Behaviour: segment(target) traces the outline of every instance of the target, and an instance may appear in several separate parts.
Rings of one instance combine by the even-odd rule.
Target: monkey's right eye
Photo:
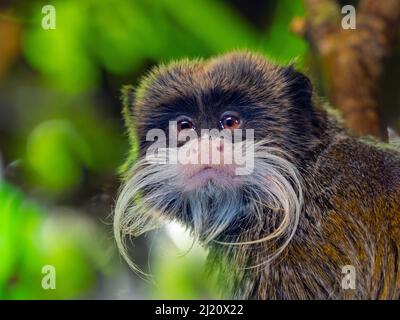
[[[187,118],[177,119],[177,131],[179,132],[183,130],[187,130],[194,129],[195,127],[191,119]]]

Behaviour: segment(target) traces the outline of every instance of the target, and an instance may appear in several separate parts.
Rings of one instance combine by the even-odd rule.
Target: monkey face
[[[311,84],[307,77],[296,71],[291,67],[279,67],[270,63],[261,56],[247,53],[233,53],[205,61],[180,61],[156,68],[143,81],[136,93],[127,91],[128,117],[133,118],[142,151],[147,147],[146,135],[151,129],[158,128],[168,132],[169,121],[179,121],[185,126],[196,131],[199,136],[202,129],[232,129],[233,124],[243,130],[252,129],[256,140],[266,139],[275,140],[274,144],[292,154],[300,154],[310,134],[316,126],[316,122],[311,100],[312,94]],[[228,123],[237,119],[239,123]]]
[[[115,227],[118,235],[123,231],[136,235],[166,220],[178,220],[186,225],[198,239],[206,243],[212,241],[238,243],[243,233],[254,231],[253,227],[261,225],[269,234],[254,234],[254,242],[275,239],[281,237],[288,241],[296,228],[301,202],[301,178],[295,163],[305,155],[309,138],[313,131],[315,118],[311,102],[311,86],[309,80],[291,67],[283,68],[270,64],[263,57],[246,53],[233,53],[205,61],[182,61],[159,67],[146,77],[137,91],[127,90],[125,99],[127,125],[132,134],[139,142],[139,159],[132,167],[125,185],[118,199],[115,217]],[[165,152],[161,152],[165,161],[148,161],[160,159],[160,153],[149,153],[155,142],[153,137],[157,135],[157,143]],[[185,161],[179,161],[182,154]],[[238,152],[243,156],[237,158]],[[155,129],[160,135],[154,134]]]

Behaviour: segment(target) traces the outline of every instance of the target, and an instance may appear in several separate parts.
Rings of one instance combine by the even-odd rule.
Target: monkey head
[[[125,181],[117,201],[114,220],[114,229],[117,242],[125,258],[129,260],[124,249],[123,236],[127,234],[137,236],[160,225],[164,221],[178,221],[184,225],[204,244],[217,243],[221,245],[244,245],[271,241],[277,244],[271,258],[282,251],[295,232],[302,204],[302,178],[298,167],[309,159],[315,136],[318,132],[318,117],[312,103],[312,88],[308,78],[291,67],[281,67],[268,62],[263,56],[244,52],[235,52],[206,60],[185,60],[158,67],[143,79],[137,91],[130,87],[124,89],[125,115],[126,123],[135,149],[136,159],[128,162]],[[241,161],[237,159],[237,154],[242,154]],[[154,144],[160,148],[155,153]]]

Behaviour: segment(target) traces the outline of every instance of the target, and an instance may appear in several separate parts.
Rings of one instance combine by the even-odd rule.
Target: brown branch
[[[17,59],[20,53],[20,49],[21,30],[21,26],[13,21],[5,20],[0,16],[0,39],[2,39],[0,42],[0,79],[5,74],[7,70],[13,62]]]
[[[383,1],[367,0],[361,0],[356,10],[357,14],[357,24],[355,30],[344,30],[341,26],[342,16],[337,2],[333,0],[305,0],[307,18],[302,30],[293,30],[298,34],[303,33],[304,37],[309,41],[311,46],[318,54],[327,86],[329,98],[334,106],[338,107],[342,112],[346,125],[357,134],[362,135],[370,134],[387,140],[387,131],[382,119],[379,101],[379,85],[384,66],[385,59],[390,55],[396,36],[396,32],[400,23],[400,0],[387,0]]]

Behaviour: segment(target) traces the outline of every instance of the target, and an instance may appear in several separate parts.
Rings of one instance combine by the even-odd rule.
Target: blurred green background
[[[302,1],[286,0],[267,1],[171,0],[81,0],[33,1],[0,1],[0,12],[0,299],[63,299],[86,298],[92,299],[181,298],[215,298],[218,294],[206,283],[203,269],[204,253],[197,247],[182,257],[182,244],[190,244],[190,240],[170,237],[174,232],[161,232],[138,239],[132,249],[132,257],[146,271],[154,275],[153,281],[143,281],[127,268],[116,251],[111,230],[113,205],[119,185],[118,168],[128,153],[128,143],[121,116],[120,89],[125,84],[136,85],[141,77],[152,65],[183,57],[207,57],[233,49],[244,48],[254,49],[280,63],[295,61],[300,68],[307,66],[308,50],[306,43],[289,32],[289,25],[293,17],[304,15]],[[41,25],[42,6],[52,4],[56,10],[56,30],[44,30]],[[43,290],[41,283],[44,276],[42,267],[50,264],[56,269],[56,289]]]

